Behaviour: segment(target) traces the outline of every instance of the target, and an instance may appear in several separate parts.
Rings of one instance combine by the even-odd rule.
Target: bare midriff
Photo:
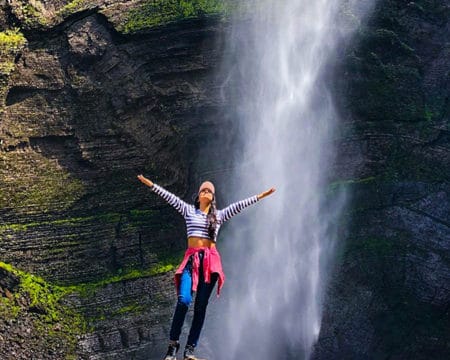
[[[209,239],[205,238],[197,237],[189,237],[188,240],[188,247],[191,248],[197,248],[204,247],[213,248],[216,246],[214,242]]]

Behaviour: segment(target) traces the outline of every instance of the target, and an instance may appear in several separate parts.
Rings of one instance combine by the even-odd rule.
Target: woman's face
[[[199,201],[204,202],[210,203],[213,200],[214,196],[214,195],[210,189],[206,188],[205,188],[201,190],[199,194]]]

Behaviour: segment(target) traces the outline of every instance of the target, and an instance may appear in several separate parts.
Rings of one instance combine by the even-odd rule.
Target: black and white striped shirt
[[[220,227],[223,223],[249,206],[256,203],[258,199],[256,195],[234,203],[221,210],[217,210],[217,222],[216,233],[214,239],[211,239],[208,232],[208,223],[207,214],[203,213],[200,209],[196,209],[194,205],[186,203],[178,197],[155,183],[152,188],[154,192],[163,198],[168,203],[174,207],[184,218],[186,222],[187,234],[188,237],[197,237],[206,238],[215,241]]]

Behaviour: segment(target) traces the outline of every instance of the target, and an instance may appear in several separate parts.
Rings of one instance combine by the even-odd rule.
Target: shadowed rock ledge
[[[0,133],[0,169],[1,189],[0,260],[28,273],[39,275],[51,284],[65,289],[63,305],[77,312],[86,324],[86,336],[79,338],[78,348],[69,348],[68,353],[88,358],[141,358],[163,350],[175,296],[172,279],[174,265],[178,263],[185,244],[183,224],[174,211],[136,180],[136,174],[143,173],[181,196],[189,197],[197,174],[192,165],[201,142],[217,121],[213,117],[224,104],[216,90],[217,84],[211,74],[218,65],[223,25],[217,17],[193,18],[135,35],[120,34],[107,17],[94,9],[73,14],[65,20],[24,26],[25,42],[21,36],[8,55],[14,66],[3,73]],[[24,358],[49,345],[37,343],[26,350],[28,337],[17,346],[16,358]],[[0,331],[2,338],[14,342],[18,335],[7,323]],[[26,306],[20,314],[18,322],[30,323],[30,331],[36,331]],[[52,349],[52,354],[44,352],[43,358],[60,358],[65,351]],[[8,349],[0,345],[0,353],[9,356]],[[9,43],[15,33],[9,32]],[[13,24],[21,19],[13,16]]]

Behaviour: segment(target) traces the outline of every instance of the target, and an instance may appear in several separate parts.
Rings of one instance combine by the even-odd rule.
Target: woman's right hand
[[[273,193],[274,191],[275,193],[275,188],[272,188],[268,189],[269,190],[263,192],[258,195],[257,194],[258,200],[260,200]]]
[[[144,184],[150,187],[153,187],[154,183],[150,180],[146,178],[141,174],[136,177]]]

